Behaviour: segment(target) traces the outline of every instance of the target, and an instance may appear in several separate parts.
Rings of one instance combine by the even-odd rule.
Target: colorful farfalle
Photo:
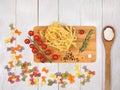
[[[78,64],[76,64],[74,69],[75,71],[79,71],[79,67],[80,68]]]
[[[50,79],[48,79],[48,86],[52,86],[53,85],[53,81]]]
[[[43,83],[44,81],[46,84],[46,76],[42,76],[41,78]]]
[[[24,81],[26,81],[27,75],[23,75],[21,80]]]
[[[64,73],[62,73],[62,77],[65,79],[67,79],[67,78],[69,74],[67,71]]]
[[[56,75],[54,74],[50,74],[50,78],[56,79]]]
[[[13,24],[11,23],[9,26],[11,30],[14,30],[15,28]]]
[[[20,76],[18,74],[16,77],[16,82],[20,82]]]
[[[21,35],[22,32],[17,29],[15,31],[16,34]]]
[[[38,78],[34,78],[34,81],[35,85],[38,84],[39,81]]]
[[[16,39],[13,35],[10,40],[10,43],[13,43]]]
[[[71,84],[75,82],[74,80],[74,76],[71,74],[69,74],[68,77],[68,79]]]
[[[8,72],[8,76],[14,75],[16,73],[12,72]]]
[[[13,61],[9,61],[8,63],[11,69],[12,68],[14,67]]]
[[[11,29],[10,36],[14,36],[15,34],[15,30],[13,29],[12,31]]]
[[[24,48],[23,46],[17,51],[21,52],[25,49]]]
[[[64,81],[62,85],[60,86],[63,88],[65,88],[67,84],[68,83]]]
[[[13,48],[14,47],[7,47],[7,51],[11,51]]]
[[[18,44],[18,45],[14,48],[17,52],[22,46]]]
[[[59,77],[57,76],[62,76],[62,73],[60,72],[55,73],[56,76]]]
[[[5,42],[6,44],[10,42],[11,38],[7,38],[6,40],[5,38]]]
[[[85,73],[86,72],[90,70],[86,67],[88,66],[83,66],[82,69],[84,69]]]
[[[45,85],[45,82],[40,82],[40,85],[41,87]]]
[[[10,69],[8,65],[6,65],[5,68],[8,72],[12,69],[11,68]]]
[[[22,54],[17,55],[15,56],[16,60],[18,60],[22,58],[23,57]]]
[[[75,75],[77,77],[78,77],[83,74],[82,73],[81,71],[77,71]]]
[[[49,72],[48,69],[47,70],[44,66],[42,69],[42,72],[45,72],[47,74]]]
[[[57,81],[59,84],[63,84],[63,77],[59,76],[57,77]]]

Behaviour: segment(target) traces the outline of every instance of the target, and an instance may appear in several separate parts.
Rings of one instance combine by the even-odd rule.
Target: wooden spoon
[[[105,90],[111,90],[111,63],[110,56],[111,48],[115,38],[115,32],[114,28],[110,26],[106,26],[103,30],[102,34],[102,38],[104,43],[106,55],[105,69]],[[114,34],[114,37],[110,40],[105,39],[104,32],[107,28],[113,29],[112,30]]]

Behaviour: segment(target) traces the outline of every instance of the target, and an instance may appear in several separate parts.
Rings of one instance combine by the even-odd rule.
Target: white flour
[[[110,28],[106,28],[104,31],[104,38],[109,41],[111,41],[113,39],[114,35],[113,30]]]

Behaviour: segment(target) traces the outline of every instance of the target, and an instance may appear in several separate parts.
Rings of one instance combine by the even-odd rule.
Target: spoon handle
[[[106,58],[105,67],[106,65],[105,72],[105,90],[111,90],[111,67],[110,54],[111,47],[107,47],[106,52]]]

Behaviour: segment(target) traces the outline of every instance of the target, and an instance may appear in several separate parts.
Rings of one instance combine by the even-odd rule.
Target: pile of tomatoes
[[[44,43],[42,39],[41,39],[39,35],[35,35],[34,33],[35,32],[31,30],[29,31],[28,32],[28,36],[29,34],[28,39],[27,37],[24,41],[25,44],[28,44],[31,49],[33,54],[35,54],[36,58],[40,61],[39,62],[45,63],[43,62],[48,62],[50,59],[50,61],[53,60],[58,60],[59,56],[56,54],[52,54],[52,51],[48,48],[47,44]],[[49,55],[51,58],[48,58]]]

